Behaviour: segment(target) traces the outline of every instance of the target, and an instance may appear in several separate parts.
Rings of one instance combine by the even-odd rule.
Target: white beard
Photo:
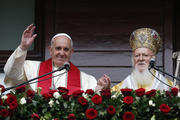
[[[144,85],[149,85],[153,82],[153,78],[151,77],[153,77],[149,71],[148,72],[148,68],[141,72],[137,71],[139,70],[135,68],[134,69],[132,73],[133,78],[137,84]]]

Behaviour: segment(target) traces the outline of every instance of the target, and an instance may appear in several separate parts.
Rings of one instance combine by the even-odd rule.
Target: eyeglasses
[[[154,55],[142,54],[136,54],[133,56],[137,59],[141,57],[142,55],[142,58],[146,59],[152,57]]]

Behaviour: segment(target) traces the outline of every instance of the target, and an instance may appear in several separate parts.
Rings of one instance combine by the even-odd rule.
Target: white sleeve
[[[23,51],[19,46],[12,54],[7,61],[4,68],[5,76],[5,80],[4,82],[6,83],[11,82],[18,83],[19,80],[25,80],[24,70],[23,67],[27,53],[27,51]],[[12,80],[14,81],[11,81]]]
[[[95,89],[97,85],[97,81],[96,78],[91,75],[87,74],[83,72],[81,72],[81,89],[85,91],[84,92],[88,89],[96,90]]]

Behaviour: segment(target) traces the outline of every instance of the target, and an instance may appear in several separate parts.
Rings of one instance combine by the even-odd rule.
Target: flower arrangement
[[[26,88],[26,86],[17,87],[15,91],[7,94],[2,94],[5,90],[4,86],[0,85],[0,94],[1,92],[0,101],[0,120],[15,120],[19,119],[30,120],[179,120],[180,116],[180,98],[178,95],[178,88],[172,88],[168,91],[159,91],[153,89],[149,91],[145,91],[145,89],[141,88],[134,90],[126,88],[119,91],[121,92],[112,92],[109,90],[103,90],[97,94],[93,90],[89,89],[85,91],[79,90],[75,91],[72,95],[68,95],[68,89],[60,87],[56,90],[50,90],[41,96],[39,88],[36,92]]]

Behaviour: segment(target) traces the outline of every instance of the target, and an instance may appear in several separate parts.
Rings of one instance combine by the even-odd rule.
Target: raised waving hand
[[[35,26],[32,24],[28,26],[24,31],[22,35],[20,47],[22,50],[28,50],[28,49],[32,44],[37,35],[38,34],[33,34],[34,30],[35,30]]]

